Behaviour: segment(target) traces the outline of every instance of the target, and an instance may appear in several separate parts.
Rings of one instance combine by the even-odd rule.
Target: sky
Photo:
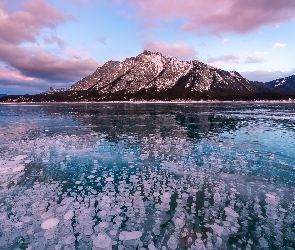
[[[264,82],[295,74],[295,0],[289,0],[105,0],[0,0],[0,94],[33,94],[48,90],[50,87],[59,88],[67,88],[84,77],[92,73],[106,62],[110,60],[122,61],[126,58],[136,56],[146,50],[157,52],[170,56],[174,56],[181,60],[197,60],[225,70],[236,70],[249,80],[255,80]]]

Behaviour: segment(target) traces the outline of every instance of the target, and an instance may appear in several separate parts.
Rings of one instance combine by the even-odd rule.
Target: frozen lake
[[[106,103],[86,104],[0,105],[0,249],[189,249],[295,249],[295,103],[162,103],[152,104]]]

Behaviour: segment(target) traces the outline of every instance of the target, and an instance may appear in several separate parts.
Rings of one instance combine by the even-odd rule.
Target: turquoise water
[[[159,103],[155,104],[101,103],[90,104],[0,105],[0,249],[235,249],[295,249],[295,103]]]

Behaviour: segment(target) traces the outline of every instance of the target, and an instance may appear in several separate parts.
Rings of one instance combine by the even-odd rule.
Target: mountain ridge
[[[164,101],[179,100],[228,100],[287,99],[295,99],[295,77],[280,79],[265,83],[255,81],[251,81],[245,78],[236,71],[226,71],[206,64],[197,60],[183,61],[177,59],[176,57],[166,56],[158,52],[151,52],[146,50],[134,57],[127,58],[123,61],[109,61],[95,70],[92,74],[85,77],[74,84],[67,90],[59,91],[53,90],[36,95],[14,97],[10,96],[1,98],[0,101],[75,101],[116,101],[137,100],[141,101],[146,100],[160,100]]]
[[[194,92],[201,92],[213,90],[217,91],[252,91],[257,88],[248,80],[242,77],[238,72],[234,71],[228,72],[206,64],[196,60],[186,61],[179,60],[175,57],[164,56],[158,52],[145,51],[135,57],[128,58],[122,62],[114,61],[110,61],[100,67],[92,74],[74,84],[69,90],[72,91],[91,90],[96,90],[102,93],[113,93],[124,90],[128,93],[134,93],[142,89],[148,90],[153,89],[157,92],[164,91],[180,85],[184,88]]]
[[[286,77],[277,79],[263,83],[264,87],[265,87],[274,91],[276,91],[284,93],[291,93],[289,92],[295,93],[295,75],[293,75]]]

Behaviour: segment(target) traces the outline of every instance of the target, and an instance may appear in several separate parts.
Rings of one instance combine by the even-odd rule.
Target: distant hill
[[[262,83],[248,80],[235,71],[227,71],[216,68],[196,60],[186,61],[181,61],[176,58],[148,51],[147,50],[135,57],[127,58],[123,62],[115,61],[109,61],[102,66],[97,68],[94,73],[82,79],[73,85],[67,90],[60,90],[52,89],[39,95],[23,96],[7,96],[0,99],[0,101],[86,101],[104,101],[151,100],[173,101],[178,100],[270,100],[295,99],[294,77],[286,78],[286,80],[277,80],[267,83]]]
[[[278,79],[268,82],[264,83],[264,86],[269,89],[275,92],[290,93],[295,93],[295,75],[294,75],[287,77]]]

